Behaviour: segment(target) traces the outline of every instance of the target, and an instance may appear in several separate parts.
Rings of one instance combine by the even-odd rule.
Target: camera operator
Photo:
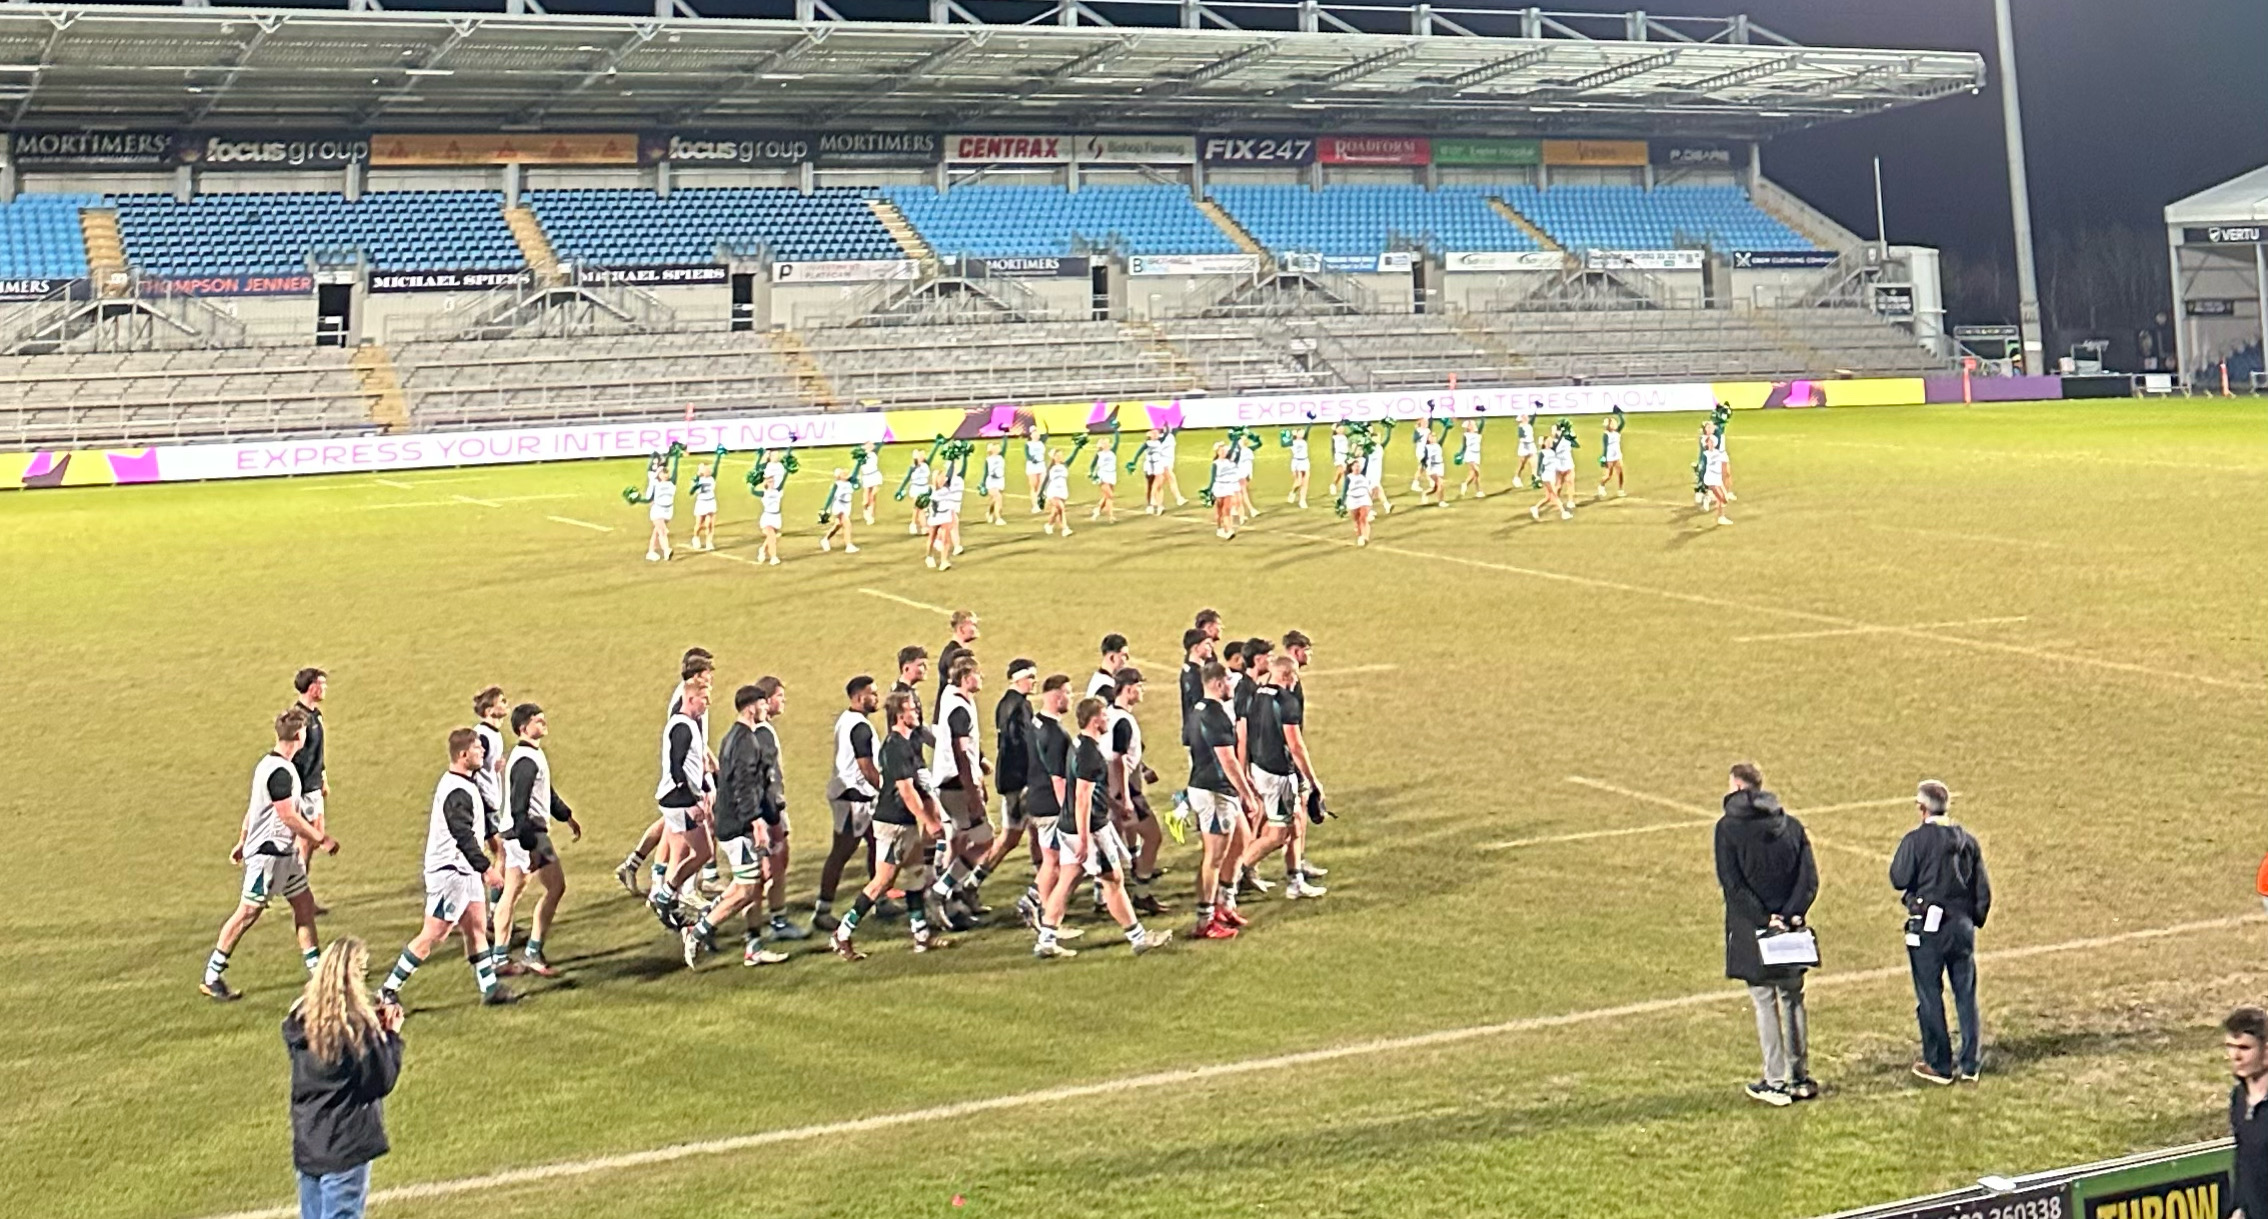
[[[1916,997],[1922,1056],[1911,1069],[1919,1079],[1940,1086],[1961,1082],[1978,1080],[1981,1031],[1975,996],[1975,934],[1988,918],[1992,892],[1977,839],[1949,818],[1950,792],[1943,783],[1930,779],[1918,785],[1915,802],[1922,821],[1900,842],[1889,868],[1890,885],[1902,891],[1906,916],[1905,939]],[[1947,1031],[1943,987],[1950,979],[1961,1036],[1957,1063]]]
[[[1784,811],[1755,766],[1744,762],[1730,768],[1730,788],[1714,832],[1715,865],[1725,904],[1726,975],[1748,984],[1763,1058],[1764,1077],[1744,1089],[1751,1098],[1777,1107],[1818,1096],[1819,1086],[1808,1074],[1807,1021],[1803,991],[1804,966],[1765,964],[1759,938],[1802,929],[1819,887],[1816,865],[1804,826]]]

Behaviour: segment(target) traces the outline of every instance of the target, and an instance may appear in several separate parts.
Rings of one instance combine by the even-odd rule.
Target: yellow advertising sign
[[[1542,161],[1547,165],[1576,166],[1643,166],[1649,163],[1649,146],[1644,140],[1544,140]]]
[[[516,163],[559,165],[637,165],[639,141],[633,133],[584,134],[524,133],[520,134],[380,134],[371,139],[370,166],[478,166]]]

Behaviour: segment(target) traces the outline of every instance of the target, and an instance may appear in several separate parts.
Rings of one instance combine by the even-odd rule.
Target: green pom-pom
[[[800,468],[799,460],[796,454],[792,451],[785,454],[781,460],[785,472],[789,474],[797,473]]]
[[[622,495],[626,504],[634,505],[643,502],[645,498],[639,488],[633,487],[625,487],[622,491]]]

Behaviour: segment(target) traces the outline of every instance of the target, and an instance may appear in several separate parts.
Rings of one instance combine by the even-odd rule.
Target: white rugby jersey
[[[1144,756],[1140,725],[1131,712],[1114,704],[1106,709],[1106,726],[1102,744],[1105,757],[1120,757],[1123,761],[1131,783],[1139,783],[1139,770]],[[1114,751],[1117,727],[1121,722],[1130,725],[1131,745],[1123,754]]]
[[[551,800],[551,779],[547,755],[536,745],[523,741],[515,744],[510,756],[507,769],[507,798],[500,815],[502,833],[511,834],[517,825],[512,813],[513,797],[520,794],[511,786],[523,760],[534,762],[534,771],[527,792],[528,821],[537,831],[547,831],[549,827],[548,812]]]
[[[489,818],[489,826],[500,831],[507,817],[503,810],[502,770],[506,754],[501,731],[483,721],[474,725],[480,753],[473,780]]]
[[[956,687],[947,686],[940,694],[935,735],[938,750],[932,772],[933,782],[939,784],[958,780],[959,769],[949,725],[952,713],[958,709],[966,712],[970,727],[968,737],[976,759],[984,758],[982,743],[982,717],[973,701]]]
[[[855,745],[856,727],[865,726],[870,731],[868,746],[863,756],[874,763],[878,773],[880,739],[866,715],[847,709],[840,713],[834,727],[835,752],[834,757],[834,776],[838,787],[848,793],[854,793],[868,800],[877,799],[878,795],[857,764],[861,755]]]
[[[697,796],[707,789],[708,778],[704,764],[706,735],[698,721],[679,712],[672,715],[662,731],[658,756],[660,775],[655,794],[657,802],[682,786]],[[680,725],[685,725],[694,732],[694,738],[680,766],[673,768],[670,756],[672,731]]]
[[[682,680],[674,689],[667,708],[666,717],[674,717],[680,715],[684,704],[685,684]],[[701,715],[694,718],[700,729],[701,740],[705,744],[709,739],[709,709],[705,708]]]
[[[473,780],[452,770],[444,772],[436,787],[430,807],[428,836],[424,860],[424,870],[429,876],[444,873],[474,875],[480,872],[465,855],[446,817],[445,808],[452,793],[459,793],[468,800],[473,820],[473,834],[478,838],[481,796]]]
[[[272,777],[280,770],[290,777],[290,796],[295,808],[302,793],[296,768],[278,753],[270,752],[257,762],[252,774],[248,806],[243,825],[242,849],[246,856],[291,854],[294,846],[294,834],[275,812],[274,801],[269,789]]]

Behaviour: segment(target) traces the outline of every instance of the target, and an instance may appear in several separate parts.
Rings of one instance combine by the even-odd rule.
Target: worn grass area
[[[2268,777],[2268,410],[2218,402],[1744,413],[1733,424],[1737,526],[1710,528],[1689,507],[1690,417],[1632,421],[1632,497],[1536,525],[1518,495],[1421,512],[1406,505],[1407,443],[1390,453],[1397,510],[1362,552],[1327,508],[1268,511],[1232,545],[1188,513],[1046,537],[1019,511],[941,576],[894,530],[870,531],[859,556],[818,555],[813,518],[833,454],[810,455],[789,496],[787,563],[753,568],[753,504],[727,469],[722,552],[647,565],[623,464],[37,494],[0,499],[0,636],[8,677],[0,814],[17,879],[0,901],[0,1215],[198,1216],[289,1199],[284,1060],[274,1030],[300,975],[280,910],[249,935],[230,976],[251,998],[219,1009],[195,995],[196,971],[238,884],[225,856],[264,729],[299,664],[328,666],[336,858],[317,867],[328,932],[365,935],[382,962],[416,927],[423,822],[445,735],[488,681],[549,707],[557,782],[593,828],[566,856],[574,888],[551,947],[569,975],[510,1011],[479,1010],[465,967],[441,955],[411,985],[410,1057],[376,1182],[392,1187],[1430,1032],[1698,996],[1690,1003],[820,1137],[379,1206],[380,1216],[828,1214],[1798,1215],[2211,1133],[2221,1088],[2212,1022],[2263,989],[2262,926],[2241,921],[1987,963],[1985,1085],[1926,1093],[1904,1074],[1913,1032],[1886,864],[1917,778],[1946,778],[1989,853],[2001,899],[1983,946],[2004,951],[2248,914]],[[1007,928],[918,959],[885,929],[857,968],[815,954],[759,975],[727,962],[693,974],[607,873],[650,816],[654,742],[680,650],[713,647],[726,683],[782,676],[799,904],[808,902],[825,829],[820,790],[840,683],[908,642],[943,643],[943,615],[907,602],[977,609],[988,677],[1017,654],[1078,674],[1105,630],[1124,631],[1156,678],[1170,678],[1179,631],[1199,604],[1219,606],[1233,634],[1314,634],[1309,729],[1341,818],[1316,836],[1332,894],[1319,904],[1261,903],[1247,937],[1133,960],[1118,946],[1043,968]],[[1816,916],[1830,957],[1812,1007],[1822,1103],[1764,1112],[1737,1091],[1756,1069],[1746,1002],[1723,978],[1706,828],[1728,761],[1754,757],[1795,808],[1812,816],[1826,887]],[[1171,781],[1171,686],[1160,682],[1149,735]],[[1194,852],[1172,849],[1161,896],[1186,908]],[[1508,427],[1489,434],[1493,485],[1509,475]],[[1284,453],[1270,449],[1258,485],[1280,501]],[[1943,1126],[1932,1155],[1911,1154],[1919,1123]]]

